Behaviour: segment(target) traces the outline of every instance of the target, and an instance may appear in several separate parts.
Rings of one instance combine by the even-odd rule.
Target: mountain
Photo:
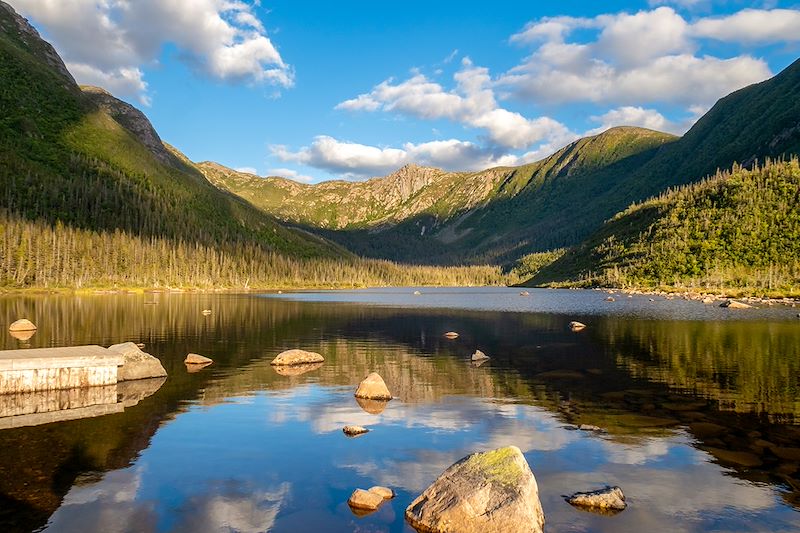
[[[231,170],[207,161],[198,165],[210,181],[222,189],[235,193],[282,220],[305,227],[341,244],[359,254],[402,261],[421,261],[433,263],[494,262],[522,255],[527,251],[563,245],[581,234],[575,226],[562,228],[553,236],[553,221],[567,206],[562,201],[570,189],[593,195],[657,154],[663,146],[676,140],[670,135],[640,128],[617,127],[595,136],[580,139],[541,161],[520,167],[499,167],[477,172],[448,172],[432,168],[409,165],[388,176],[360,182],[332,181],[312,186],[277,177],[261,178]],[[537,233],[552,234],[547,238],[531,238]]]
[[[404,269],[391,263],[365,262],[327,239],[296,228],[289,228],[242,198],[213,186],[183,154],[165,144],[142,112],[99,88],[78,86],[54,49],[10,6],[0,0],[0,228],[0,287],[109,285],[124,286],[249,286],[414,283],[497,283],[498,269],[476,269],[474,280],[469,269],[445,271]]]
[[[800,285],[800,165],[797,158],[767,163],[749,170],[737,165],[730,171],[720,172],[706,180],[667,192],[657,197],[632,206],[617,215],[583,243],[538,272],[527,284],[576,284],[627,287],[649,287],[672,286],[756,291],[760,294],[798,294]]]

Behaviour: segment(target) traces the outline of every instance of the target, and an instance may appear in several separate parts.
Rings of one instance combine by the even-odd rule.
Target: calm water
[[[602,292],[538,290],[523,298],[515,289],[419,289],[397,289],[273,295],[171,294],[72,296],[9,296],[0,298],[0,324],[26,315],[40,327],[28,341],[0,334],[2,348],[141,342],[164,363],[170,377],[152,394],[103,416],[0,431],[0,531],[309,531],[414,532],[403,520],[404,508],[451,463],[472,452],[514,443],[523,450],[537,478],[549,531],[799,531],[800,523],[800,309],[783,307],[738,311],[684,301],[621,296],[611,304]],[[611,518],[577,510],[563,502],[562,494],[619,484],[626,493],[630,508]],[[279,351],[296,347],[322,352],[327,361],[319,368],[297,376],[279,375],[268,363]],[[398,496],[367,517],[356,517],[345,503],[352,490],[379,484],[394,488]],[[398,398],[385,406],[356,403],[352,395],[356,385],[370,371],[378,371]],[[189,374],[182,362],[188,351],[208,355],[216,364]],[[371,427],[369,434],[350,440],[340,432],[345,423]],[[493,358],[478,368],[467,361],[477,347]],[[566,325],[576,318],[590,327],[572,334]],[[579,424],[598,425],[604,432],[576,431]],[[453,342],[441,336],[452,329],[462,334]]]

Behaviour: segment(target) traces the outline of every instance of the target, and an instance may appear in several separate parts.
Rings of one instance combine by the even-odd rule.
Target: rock
[[[117,401],[123,404],[126,409],[137,404],[143,399],[152,395],[161,387],[166,380],[166,377],[159,377],[125,381],[117,384]]]
[[[24,318],[15,321],[8,327],[10,332],[35,331],[38,327],[29,320]]]
[[[421,292],[417,290],[412,293],[415,295],[421,295]]]
[[[394,498],[395,494],[393,490],[389,488],[381,486],[373,486],[367,491],[379,495],[385,500]]]
[[[614,297],[610,296],[606,298],[605,301],[610,302],[614,302],[616,301]]]
[[[21,331],[9,331],[9,335],[18,340],[24,342],[29,340],[36,334],[37,330],[33,330]]]
[[[293,365],[315,363],[319,363],[324,362],[324,357],[319,353],[296,349],[291,349],[280,353],[271,361],[270,365]]]
[[[656,301],[652,298],[647,299],[650,301],[648,302],[652,302]]]
[[[715,300],[714,299],[710,297],[707,297],[702,300],[703,305],[704,304],[713,304]]]
[[[185,364],[187,373],[197,373],[204,369],[205,368],[211,365],[213,363],[193,364],[187,363]]]
[[[308,363],[292,365],[278,365],[272,367],[275,372],[280,375],[289,377],[294,376],[298,376],[318,369],[322,367],[324,363],[320,362],[318,363]]]
[[[207,357],[198,354],[190,353],[185,357],[184,363],[188,365],[207,365],[213,362],[213,360]]]
[[[379,374],[372,372],[360,383],[355,393],[356,398],[360,398],[374,400],[391,400],[392,396],[382,378]]]
[[[374,492],[361,489],[356,489],[349,498],[348,503],[351,508],[372,511],[376,510],[384,501],[383,496]]]
[[[518,294],[520,294],[520,296],[528,296],[531,294],[527,291],[522,291]]]
[[[761,459],[753,453],[741,451],[733,451],[725,449],[712,447],[703,448],[713,455],[718,460],[722,463],[736,466],[751,467],[757,467],[763,464]]]
[[[471,356],[471,360],[474,361],[481,361],[489,359],[489,357],[485,353],[480,350],[476,350],[474,354]]]
[[[582,323],[575,321],[573,321],[569,323],[569,325],[570,329],[574,332],[580,331],[586,328],[586,325]]]
[[[721,304],[720,303],[720,307],[734,309],[748,309],[753,307],[751,305],[740,302],[733,300],[727,300]]]
[[[204,309],[201,314],[207,316],[212,314],[212,311],[209,309]]]
[[[115,352],[123,356],[124,364],[117,369],[117,380],[121,381],[159,377],[167,376],[167,373],[159,359],[149,354],[144,352],[133,342],[126,342],[107,347],[110,351]]]
[[[794,447],[781,447],[775,446],[770,449],[775,455],[781,459],[789,461],[800,461],[800,448]]]
[[[694,422],[689,425],[690,430],[697,438],[701,439],[718,437],[728,432],[728,428],[711,422]]]
[[[356,403],[360,406],[362,410],[369,414],[377,415],[382,413],[386,408],[388,404],[388,400],[377,400],[367,399],[356,397]]]
[[[599,490],[584,492],[578,492],[566,498],[567,502],[574,506],[603,510],[620,511],[625,509],[626,505],[624,495],[621,489],[615,486],[613,487],[609,486]]]
[[[406,508],[405,517],[413,527],[421,531],[478,533],[488,531],[510,533],[542,533],[544,524],[544,516],[539,498],[536,480],[519,448],[511,446],[491,451],[469,455],[451,466],[431,485]]]
[[[141,350],[143,350],[145,348],[145,344],[143,343],[136,343],[136,346]]]
[[[370,430],[361,426],[355,426],[345,425],[342,430],[345,435],[350,436],[356,436],[364,434]]]
[[[594,425],[586,424],[581,424],[578,428],[578,430],[584,431],[599,432],[604,432],[604,430],[598,426]]]
[[[459,334],[456,332],[451,331],[446,333],[443,336],[449,339],[455,339],[459,337]]]

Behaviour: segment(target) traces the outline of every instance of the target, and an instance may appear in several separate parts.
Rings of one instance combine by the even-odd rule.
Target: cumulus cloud
[[[738,40],[743,42],[766,39],[768,34],[790,32],[794,22],[778,26],[779,10],[766,11],[746,10],[722,19],[702,18],[690,23],[670,7],[659,7],[652,10],[633,13],[606,14],[591,18],[566,17],[544,18],[532,21],[510,38],[512,42],[533,46],[534,50],[526,60],[500,77],[497,83],[518,97],[540,104],[560,104],[583,102],[635,105],[669,103],[691,106],[707,106],[731,91],[767,78],[772,74],[765,61],[746,55],[724,58],[696,54],[700,38],[731,39],[741,31],[748,36],[739,35]],[[756,12],[772,22],[768,31],[753,31]],[[591,29],[591,38],[568,40],[582,29]],[[736,29],[728,30],[729,22]]]
[[[46,35],[53,42],[78,82],[100,84],[122,96],[134,96],[147,103],[146,85],[142,77],[141,67],[156,62],[165,44],[174,44],[181,59],[199,72],[220,80],[251,83],[266,83],[288,88],[293,82],[293,70],[284,62],[255,13],[255,3],[227,0],[137,0],[133,2],[122,0],[17,0],[13,3],[22,13],[44,28]]]
[[[655,109],[648,109],[638,106],[622,106],[608,111],[600,115],[591,117],[592,120],[601,124],[596,128],[586,133],[596,134],[615,126],[625,125],[632,126],[637,126],[654,130],[675,133],[682,133],[681,126],[670,121]]]
[[[336,109],[352,111],[382,111],[396,112],[428,120],[445,119],[486,131],[490,142],[501,147],[516,149],[526,148],[535,143],[570,134],[568,128],[554,119],[547,117],[527,118],[520,114],[500,107],[495,97],[492,80],[487,68],[473,65],[466,57],[462,62],[462,68],[454,75],[455,89],[447,90],[439,83],[432,81],[422,74],[416,74],[402,82],[387,80],[377,85],[369,92],[337,104]]]
[[[307,165],[351,178],[358,179],[387,174],[406,164],[413,163],[438,167],[453,170],[477,170],[491,167],[517,164],[519,160],[517,156],[499,153],[471,142],[454,139],[433,141],[421,143],[404,143],[401,148],[380,147],[345,141],[324,135],[316,137],[310,145],[294,151],[284,145],[274,145],[270,147],[271,154],[282,161]]]
[[[789,9],[777,9],[767,10],[745,9],[729,16],[717,17],[710,17],[698,20],[692,27],[692,34],[698,37],[704,37],[728,42],[757,43],[795,42],[800,41],[800,11]]]

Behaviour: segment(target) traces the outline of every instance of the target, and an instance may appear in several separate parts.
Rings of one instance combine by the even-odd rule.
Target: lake
[[[783,305],[737,311],[675,298],[617,295],[612,303],[605,292],[531,289],[529,297],[507,288],[454,289],[400,288],[275,294],[162,293],[67,296],[8,295],[0,297],[0,317],[5,325],[20,317],[30,317],[40,328],[29,340],[0,335],[3,349],[138,341],[163,362],[169,378],[107,415],[0,430],[0,527],[1,531],[150,532],[258,531],[413,532],[404,520],[404,508],[448,466],[469,453],[514,444],[523,451],[537,479],[548,531],[799,531],[800,523],[800,310]],[[571,508],[562,496],[611,484],[623,488],[629,508],[612,517]],[[301,375],[281,375],[268,364],[276,354],[291,347],[317,351],[326,356],[324,365]],[[346,502],[353,489],[390,486],[398,495],[368,516],[355,516]],[[396,399],[386,404],[355,401],[354,388],[370,371],[380,372]],[[189,373],[182,361],[189,351],[213,357],[214,365]],[[349,423],[371,428],[366,435],[348,439],[340,429]],[[478,367],[468,360],[477,348],[492,358]],[[588,324],[582,332],[568,330],[572,319]],[[447,330],[461,333],[454,341],[442,337]],[[578,430],[579,425],[597,426],[600,430]]]

